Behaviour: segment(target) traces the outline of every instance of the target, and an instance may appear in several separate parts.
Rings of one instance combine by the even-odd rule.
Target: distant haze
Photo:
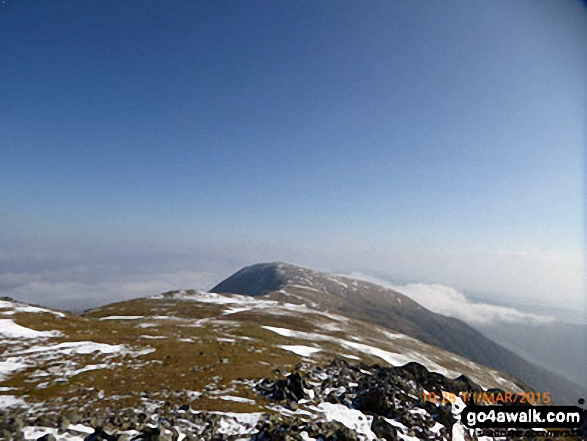
[[[587,315],[584,274],[584,161],[587,79],[587,14],[580,1],[471,1],[358,3],[349,1],[243,2],[221,1],[119,1],[6,2],[0,5],[0,61],[0,112],[0,295],[72,310],[179,288],[209,288],[245,265],[277,260],[337,273],[359,273],[407,286],[441,286],[446,299],[458,299],[456,292],[476,292],[495,302],[565,305]],[[492,308],[496,318],[510,313]]]

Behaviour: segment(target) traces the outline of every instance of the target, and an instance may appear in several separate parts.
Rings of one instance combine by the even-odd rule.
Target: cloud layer
[[[177,272],[173,273],[161,273],[145,274],[140,276],[128,277],[123,280],[109,280],[102,282],[65,280],[61,282],[45,280],[44,276],[18,274],[19,279],[29,278],[11,289],[0,288],[0,294],[12,297],[19,300],[67,310],[80,310],[98,306],[111,302],[127,300],[133,298],[147,296],[178,289],[197,289],[206,290],[222,279],[219,275],[211,272]],[[0,285],[14,277],[10,274],[0,276]]]
[[[109,237],[34,237],[26,239],[10,235],[0,238],[0,294],[22,300],[65,309],[80,309],[181,288],[208,289],[245,265],[278,260],[328,272],[350,274],[379,283],[409,295],[429,309],[480,325],[484,323],[543,322],[546,318],[499,305],[504,296],[513,304],[566,305],[578,311],[587,311],[584,298],[582,257],[571,251],[565,253],[534,249],[505,249],[478,251],[442,248],[373,246],[347,240],[333,245],[334,237],[310,238],[291,244],[292,240],[268,238],[266,243],[254,238],[212,238],[203,240],[194,235],[173,236],[161,235],[118,237]],[[458,287],[465,292],[501,293],[486,304],[475,303],[460,291],[450,287]],[[364,274],[381,276],[377,280]],[[395,285],[381,279],[394,280]]]
[[[461,292],[452,287],[439,284],[414,283],[402,285],[395,285],[381,279],[355,273],[350,276],[388,287],[409,297],[428,309],[441,314],[460,319],[474,326],[489,326],[501,323],[540,324],[550,323],[555,320],[553,317],[522,312],[514,308],[482,303],[476,303],[471,301]]]

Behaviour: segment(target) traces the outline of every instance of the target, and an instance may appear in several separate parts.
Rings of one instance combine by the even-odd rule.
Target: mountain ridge
[[[559,375],[534,365],[512,351],[498,344],[461,320],[432,312],[408,297],[393,290],[374,283],[342,276],[336,276],[281,262],[253,264],[241,269],[211,289],[212,292],[226,292],[279,299],[292,299],[335,311],[340,314],[380,325],[465,357],[484,365],[507,373],[521,379],[538,391],[550,391],[559,401],[575,404],[584,392],[580,392],[582,388]]]

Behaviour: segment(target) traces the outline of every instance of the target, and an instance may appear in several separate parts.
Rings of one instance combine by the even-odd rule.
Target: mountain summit
[[[559,402],[575,403],[580,396],[576,385],[553,373],[530,363],[510,350],[494,342],[463,321],[432,312],[406,296],[388,288],[373,283],[315,271],[305,268],[280,262],[257,264],[245,267],[214,287],[211,292],[264,296],[273,299],[300,303],[379,325],[457,354],[489,367],[497,369],[519,378],[537,390],[550,392]]]

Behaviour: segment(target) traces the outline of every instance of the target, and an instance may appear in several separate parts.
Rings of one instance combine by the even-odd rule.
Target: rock
[[[71,423],[69,419],[65,417],[60,417],[58,420],[58,428],[62,430],[67,430],[67,429]]]
[[[47,434],[37,439],[37,441],[56,441],[56,439],[54,435],[50,434]]]
[[[467,392],[470,394],[473,392],[482,392],[483,390],[465,375],[461,375],[453,380],[446,378],[444,382],[444,389],[448,391],[458,395],[460,393]]]
[[[132,441],[164,441],[160,436],[162,431],[158,428],[153,428],[146,426],[136,437],[132,438]]]
[[[84,440],[85,441],[118,441],[119,437],[117,435],[113,435],[109,434],[106,432],[101,428],[96,428],[93,434],[88,435]]]
[[[382,417],[377,415],[378,416],[374,416],[371,426],[371,430],[377,435],[377,437],[385,439],[387,441],[397,441],[397,432],[394,426],[393,426]]]
[[[34,425],[44,427],[54,427],[57,425],[57,421],[58,417],[56,414],[52,413],[49,413],[41,415],[34,420]]]
[[[352,407],[365,413],[383,416],[389,416],[392,408],[385,392],[381,389],[371,389],[357,396],[352,402]]]
[[[77,424],[81,422],[81,416],[78,412],[74,411],[70,411],[65,413],[64,417],[68,419],[71,423],[72,424]]]
[[[449,439],[455,421],[450,405],[436,404],[424,398],[424,391],[441,395],[443,391],[477,390],[478,386],[463,375],[452,381],[432,372],[417,363],[409,363],[402,367],[383,367],[376,365],[354,364],[340,359],[323,366],[307,363],[298,364],[294,373],[287,375],[277,369],[274,376],[256,382],[240,379],[240,387],[252,386],[261,395],[275,402],[284,413],[262,414],[251,435],[246,438],[254,441],[299,441],[304,431],[308,437],[328,441],[356,441],[363,435],[335,421],[329,421],[318,413],[315,418],[303,419],[292,413],[298,410],[306,410],[321,403],[329,402],[358,410],[373,417],[370,427],[380,440],[395,441],[405,435],[426,439],[437,438],[429,429],[438,423],[442,424],[441,435]],[[136,408],[117,408],[115,404],[110,407],[97,409],[90,403],[69,406],[55,402],[50,404],[63,410],[60,414],[50,411],[31,415],[24,411],[0,410],[0,440],[23,441],[22,427],[31,425],[58,428],[60,434],[82,435],[67,429],[71,423],[94,427],[94,433],[86,436],[85,441],[177,441],[182,433],[184,441],[215,441],[237,439],[238,435],[226,436],[219,432],[222,416],[204,411],[194,413],[189,406],[190,398],[187,392],[166,389],[161,392],[151,393],[148,401]],[[405,432],[389,423],[385,418],[393,418],[407,427]],[[132,429],[134,433],[121,434]],[[210,391],[216,390],[214,384]]]
[[[304,389],[306,388],[303,380],[300,374],[296,372],[291,374],[285,379],[281,379],[274,382],[268,381],[270,380],[260,382],[257,386],[258,391],[276,401],[293,400],[297,402],[305,396]]]
[[[96,414],[90,421],[90,426],[95,428],[98,427],[102,428],[105,422],[105,420],[104,415]]]

